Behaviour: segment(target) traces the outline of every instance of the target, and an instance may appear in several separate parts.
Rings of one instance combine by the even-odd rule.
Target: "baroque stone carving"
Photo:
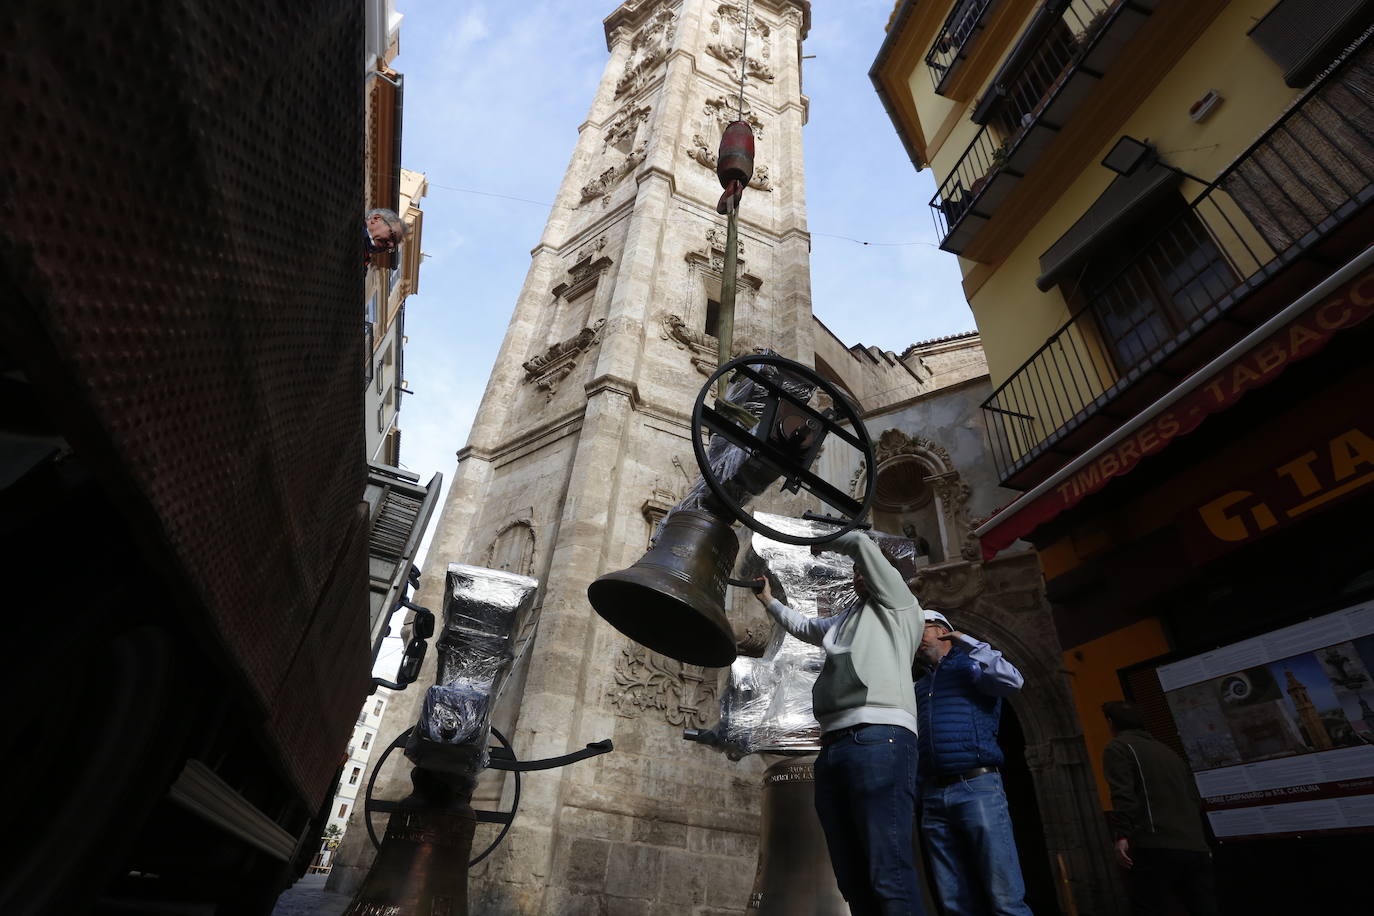
[[[522,364],[526,372],[526,381],[534,383],[538,389],[546,393],[546,399],[552,399],[557,389],[557,385],[574,370],[578,356],[600,340],[600,332],[605,323],[605,319],[598,319],[594,324],[579,331],[576,335],[552,345],[543,353],[535,356]]]
[[[656,710],[671,726],[705,728],[713,724],[718,712],[718,678],[697,666],[685,664],[654,653],[635,643],[623,647],[617,659],[614,675],[615,684],[608,692],[612,705],[620,716],[634,718],[646,710]]]
[[[690,158],[711,171],[715,172],[717,161],[717,154],[700,134],[695,134],[692,139],[692,145],[685,148]],[[749,182],[749,187],[764,191],[772,191],[774,188],[766,165],[760,165],[755,168],[754,173]]]
[[[874,447],[874,468],[881,468],[884,464],[900,458],[915,458],[929,472],[925,479],[939,502],[943,532],[946,538],[945,556],[950,559],[958,557],[971,562],[979,560],[981,556],[979,541],[974,533],[976,526],[969,509],[970,488],[959,475],[947,450],[936,443],[918,436],[910,437],[896,429],[888,429],[881,433]],[[851,494],[860,494],[864,485],[865,469],[861,466],[855,472],[850,482]]]
[[[751,109],[746,100],[742,117],[739,113],[738,96],[733,97],[720,95],[705,100],[703,107],[704,114],[723,128],[738,119],[745,121],[753,129],[756,139],[762,140],[764,136],[764,123]]]
[[[579,265],[583,262],[587,262],[596,255],[603,251],[607,243],[606,235],[602,235],[586,243],[578,249],[574,257],[574,265]]]
[[[981,564],[962,561],[926,567],[918,571],[915,577],[908,583],[921,601],[923,606],[948,609],[964,607],[984,590],[984,576]]]
[[[657,12],[650,16],[631,41],[630,48],[622,74],[616,84],[615,95],[619,97],[639,88],[666,57],[676,31],[676,18],[671,8],[665,5]]]
[[[714,336],[692,329],[679,315],[670,313],[662,317],[663,332],[661,339],[676,341],[678,348],[689,351],[693,367],[708,378],[717,366],[718,339]]]
[[[714,250],[724,253],[728,234],[725,228],[713,225],[708,228],[705,234],[708,250]],[[745,250],[742,242],[737,236],[736,245],[737,257],[742,258]]]
[[[745,53],[745,8],[740,4],[726,2],[716,7],[709,29],[713,38],[705,46],[708,53],[723,63],[722,69],[738,77],[740,57]],[[748,21],[748,54],[745,66],[748,75],[765,82],[773,82],[774,72],[769,63],[771,29],[755,15],[750,14]]]
[[[610,166],[594,179],[581,188],[581,201],[584,203],[605,195],[626,175],[633,171],[646,158],[648,141],[646,139],[639,142],[620,163]]]

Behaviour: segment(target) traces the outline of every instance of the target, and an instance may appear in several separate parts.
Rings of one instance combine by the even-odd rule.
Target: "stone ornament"
[[[579,331],[576,335],[550,346],[545,352],[534,357],[522,364],[526,372],[525,381],[534,383],[538,389],[546,393],[546,400],[551,400],[556,393],[558,383],[568,376],[576,366],[578,357],[600,340],[600,333],[605,323],[605,319],[598,319],[594,324]]]
[[[919,436],[910,437],[895,428],[882,432],[874,446],[874,467],[880,472],[883,465],[899,459],[914,458],[928,471],[924,480],[930,486],[940,510],[941,533],[947,562],[959,558],[967,562],[977,562],[981,557],[981,549],[974,531],[975,525],[968,506],[971,491],[957,471],[947,450],[936,443]],[[859,467],[850,481],[851,493],[860,494],[864,485],[864,468]]]
[[[751,125],[757,140],[761,141],[764,136],[764,122],[754,113],[746,100],[742,117],[740,117],[738,96],[719,95],[708,99],[703,103],[703,113],[722,128],[740,118]]]
[[[614,685],[607,693],[618,715],[628,718],[636,718],[647,709],[661,714],[668,724],[677,727],[708,728],[718,716],[719,691],[718,674],[707,675],[703,668],[669,659],[636,644],[626,644],[618,655],[614,673]]]
[[[714,173],[717,163],[717,153],[699,133],[692,137],[692,146],[684,147],[690,158]],[[758,165],[747,186],[758,190],[771,192],[774,188],[766,165]]]
[[[704,376],[708,377],[715,370],[717,363],[718,342],[716,337],[693,329],[677,314],[670,313],[662,316],[661,322],[664,329],[662,339],[675,341],[679,349],[688,350],[694,368]]]
[[[615,94],[617,98],[640,88],[665,59],[676,32],[676,17],[671,8],[664,6],[650,16],[631,41],[630,48],[622,74],[615,86]]]
[[[713,38],[706,44],[706,51],[725,65],[721,68],[737,79],[740,71],[740,58],[745,52],[745,10],[742,4],[728,2],[719,4],[713,14],[709,29]],[[749,17],[748,40],[748,56],[745,66],[747,74],[763,82],[773,82],[775,75],[769,63],[771,29],[752,12]]]
[[[648,137],[644,135],[643,126],[647,121],[652,110],[648,105],[623,109],[612,122],[604,135],[602,157],[620,158],[581,188],[581,202],[586,203],[599,197],[603,198],[603,204],[608,203],[609,193],[624,177],[632,172],[647,156]]]

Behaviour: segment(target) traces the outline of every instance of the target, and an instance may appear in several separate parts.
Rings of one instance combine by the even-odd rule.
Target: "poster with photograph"
[[[1157,668],[1167,703],[1218,838],[1374,829],[1374,635],[1374,601]]]

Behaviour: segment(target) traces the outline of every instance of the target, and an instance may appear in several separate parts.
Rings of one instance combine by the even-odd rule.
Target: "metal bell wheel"
[[[803,364],[778,355],[752,354],[729,360],[712,374],[697,396],[692,415],[694,452],[702,477],[720,506],[751,530],[782,543],[805,546],[827,543],[848,531],[863,525],[874,497],[876,477],[872,442],[856,408],[837,387]],[[782,477],[781,491],[796,493],[803,489],[838,514],[827,519],[835,523],[834,529],[810,538],[779,531],[757,521],[742,505],[730,496],[710,466],[704,430],[748,451]],[[745,376],[765,389],[763,410],[756,427],[758,435],[705,402],[720,378],[731,372]],[[864,463],[865,489],[860,499],[853,498],[809,470],[826,439],[832,436],[859,452]],[[834,406],[818,410],[785,389],[778,381],[758,370],[769,365],[816,386],[830,398]]]

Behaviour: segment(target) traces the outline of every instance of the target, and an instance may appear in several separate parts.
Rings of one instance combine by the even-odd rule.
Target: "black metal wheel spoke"
[[[856,408],[838,388],[804,365],[777,355],[749,355],[730,360],[715,371],[698,394],[693,411],[693,450],[704,480],[717,502],[749,529],[777,541],[802,546],[826,543],[861,524],[871,507],[876,479],[871,441]],[[751,452],[783,477],[782,490],[793,492],[803,489],[838,513],[835,529],[812,537],[793,535],[772,528],[758,521],[726,492],[725,488],[710,466],[702,433],[703,429],[737,447]],[[768,440],[766,429],[761,437],[705,402],[721,377],[734,371],[760,385],[766,392],[760,426],[771,425],[783,400],[817,424],[821,434],[800,459]],[[862,499],[855,499],[813,473],[809,467],[825,437],[832,434],[861,453],[864,462],[865,489]],[[811,384],[831,398],[835,407],[821,412],[783,387],[779,380],[767,377],[755,367],[773,366]],[[853,429],[842,427],[846,421]]]

